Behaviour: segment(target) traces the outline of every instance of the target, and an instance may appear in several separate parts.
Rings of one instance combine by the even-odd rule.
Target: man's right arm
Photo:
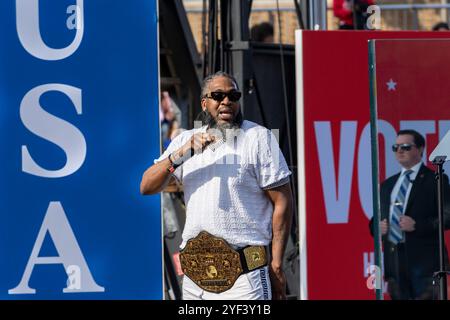
[[[207,133],[197,133],[192,136],[184,145],[177,150],[173,152],[166,158],[154,164],[145,171],[141,180],[140,189],[141,194],[146,195],[154,194],[163,191],[165,187],[169,184],[172,174],[168,169],[171,165],[171,159],[173,163],[179,163],[179,161],[196,153],[201,153],[207,145],[214,141],[215,137]]]
[[[140,186],[140,190],[141,194],[146,195],[154,194],[162,191],[169,183],[171,178],[173,178],[171,173],[166,169],[170,167],[171,163],[168,158],[167,158],[153,165],[146,170],[143,175]]]

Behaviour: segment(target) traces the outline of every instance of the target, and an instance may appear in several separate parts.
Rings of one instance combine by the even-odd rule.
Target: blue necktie
[[[400,228],[399,224],[401,215],[403,215],[404,206],[406,205],[405,200],[409,185],[411,182],[409,175],[414,171],[408,170],[404,172],[404,178],[396,197],[392,213],[390,220],[390,226],[388,238],[393,244],[397,244],[398,242],[402,241],[404,236],[404,232]]]

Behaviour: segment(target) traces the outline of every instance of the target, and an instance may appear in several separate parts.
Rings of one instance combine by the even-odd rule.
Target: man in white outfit
[[[292,197],[289,182],[291,174],[274,135],[269,130],[250,121],[243,121],[238,101],[241,95],[234,77],[222,72],[218,72],[204,79],[202,90],[202,127],[184,132],[175,138],[161,157],[145,171],[141,183],[141,194],[152,194],[160,192],[175,178],[183,184],[186,207],[186,223],[183,232],[180,259],[185,275],[183,281],[183,299],[240,299],[265,300],[286,298],[286,281],[283,269],[283,258],[292,218]]]

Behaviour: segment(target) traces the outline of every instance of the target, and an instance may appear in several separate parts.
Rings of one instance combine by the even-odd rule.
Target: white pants
[[[272,296],[271,289],[271,285],[268,270],[268,266],[249,272],[238,277],[232,288],[222,293],[214,293],[206,291],[201,288],[185,275],[183,278],[183,300],[271,300]]]

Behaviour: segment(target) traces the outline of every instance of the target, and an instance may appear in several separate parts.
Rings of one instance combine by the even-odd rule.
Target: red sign
[[[301,299],[375,299],[375,293],[371,284],[371,267],[374,263],[374,242],[369,233],[368,223],[373,211],[371,179],[369,74],[368,69],[368,39],[449,38],[448,33],[428,32],[390,32],[344,31],[329,32],[313,31],[298,31],[296,36],[297,98],[299,181],[300,251],[301,257]],[[444,107],[449,84],[446,89],[431,88],[425,93],[417,88],[413,95],[406,97],[401,102],[402,106],[414,108],[414,115],[401,112],[381,118],[386,120],[379,126],[394,134],[389,144],[395,139],[395,132],[401,127],[414,125],[427,134],[428,152],[437,144],[438,140],[450,126],[450,113],[448,105]],[[379,79],[378,90],[391,79],[398,84],[398,90],[409,88],[416,78],[417,66],[423,59],[404,51],[405,62],[395,74],[386,74]],[[392,153],[385,153],[381,172],[384,177],[399,171]],[[400,104],[399,97],[388,96],[383,103]],[[422,71],[432,67],[421,63]],[[443,97],[436,104],[431,98]],[[423,78],[421,84],[432,81]],[[425,61],[431,58],[423,53]],[[448,57],[449,53],[442,53],[442,57]]]

